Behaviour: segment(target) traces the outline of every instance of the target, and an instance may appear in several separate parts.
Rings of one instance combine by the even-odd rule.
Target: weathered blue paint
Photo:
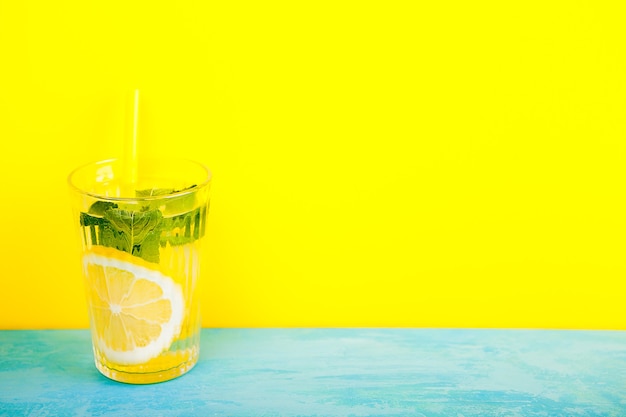
[[[485,417],[626,416],[626,332],[596,331],[400,329],[204,329],[202,335],[202,351],[199,363],[190,373],[172,381],[153,385],[125,385],[108,380],[97,372],[93,363],[88,331],[0,331],[0,416],[356,416]]]

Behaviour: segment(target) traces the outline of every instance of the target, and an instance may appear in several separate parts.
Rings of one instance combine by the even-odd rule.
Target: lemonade
[[[88,165],[75,171],[70,177],[82,245],[82,264],[96,367],[105,376],[118,381],[130,383],[149,383],[165,381],[183,374],[194,366],[199,356],[200,314],[198,284],[200,280],[201,243],[205,234],[210,176],[205,168],[189,161],[151,161],[143,163],[136,183],[128,184],[120,180],[120,162],[114,160]]]

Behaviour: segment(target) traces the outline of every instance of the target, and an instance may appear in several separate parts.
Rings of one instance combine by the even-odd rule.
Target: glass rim
[[[94,161],[83,164],[77,167],[70,172],[67,177],[67,182],[70,189],[82,195],[96,198],[102,200],[124,202],[138,202],[145,201],[166,200],[183,196],[195,193],[199,190],[208,186],[212,178],[212,172],[207,166],[195,160],[184,158],[156,157],[148,157],[146,158],[140,158],[139,161],[172,161],[191,164],[196,166],[204,171],[205,175],[205,179],[201,182],[189,188],[167,194],[148,196],[120,197],[103,195],[103,194],[85,191],[79,187],[74,183],[73,179],[78,172],[88,167],[122,162],[121,158],[112,158]]]

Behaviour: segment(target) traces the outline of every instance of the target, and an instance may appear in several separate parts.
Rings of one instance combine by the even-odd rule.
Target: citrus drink
[[[172,181],[167,178],[181,176],[181,167],[170,172],[165,168],[171,165],[157,164],[158,170],[153,172],[144,166],[142,171],[148,178],[133,185],[134,191],[131,197],[124,195],[127,184],[122,186],[114,174],[116,166],[114,162],[109,161],[103,164],[109,180],[97,181],[89,191],[75,189],[75,205],[77,209],[82,246],[82,265],[96,367],[105,376],[118,381],[130,383],[151,383],[164,381],[182,375],[195,365],[199,356],[200,316],[198,284],[200,280],[201,250],[208,207],[208,173],[204,183],[201,169],[194,181]]]

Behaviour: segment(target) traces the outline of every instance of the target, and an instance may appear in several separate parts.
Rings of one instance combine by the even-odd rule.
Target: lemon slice
[[[94,338],[100,350],[109,361],[122,365],[134,365],[147,362],[169,348],[175,338],[179,334],[184,314],[184,299],[180,285],[157,269],[155,265],[127,253],[111,248],[95,246],[84,254],[83,263],[91,312],[91,316]]]

